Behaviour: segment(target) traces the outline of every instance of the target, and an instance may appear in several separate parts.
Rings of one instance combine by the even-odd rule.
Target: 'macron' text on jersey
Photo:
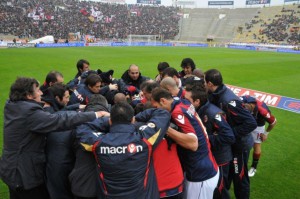
[[[125,154],[126,152],[131,153],[135,153],[142,152],[143,150],[143,146],[141,145],[136,145],[132,143],[126,146],[111,147],[105,146],[101,146],[100,149],[100,154]]]

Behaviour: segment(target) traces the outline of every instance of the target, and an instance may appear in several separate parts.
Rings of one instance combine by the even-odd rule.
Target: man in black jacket
[[[47,133],[60,130],[66,130],[71,129],[80,124],[85,122],[90,121],[102,116],[102,112],[76,113],[71,113],[67,112],[59,114],[52,114],[45,112],[40,103],[42,93],[39,88],[39,84],[36,79],[23,77],[20,77],[11,85],[9,99],[5,105],[4,112],[4,137],[3,152],[0,161],[0,176],[4,182],[8,185],[11,199],[46,199],[49,197],[45,186],[44,178],[45,162],[46,159],[44,150],[46,142],[45,138]]]
[[[122,78],[126,85],[129,86],[133,86],[138,90],[140,89],[140,85],[149,78],[142,76],[142,75],[140,71],[138,66],[134,64],[132,64],[127,71],[125,71],[121,78]]]

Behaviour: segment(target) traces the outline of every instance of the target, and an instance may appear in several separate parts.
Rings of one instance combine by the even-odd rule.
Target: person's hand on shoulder
[[[98,111],[97,113],[96,111],[97,118],[104,117],[110,117],[110,113],[105,111]]]
[[[109,84],[109,89],[112,90],[118,90],[118,85],[116,84]]]

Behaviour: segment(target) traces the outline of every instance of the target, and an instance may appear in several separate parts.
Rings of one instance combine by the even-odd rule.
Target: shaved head
[[[137,80],[139,78],[140,74],[139,67],[137,65],[134,64],[130,65],[130,66],[128,70],[128,74],[132,80]]]

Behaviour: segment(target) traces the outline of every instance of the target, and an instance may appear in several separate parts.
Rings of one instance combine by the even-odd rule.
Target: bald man
[[[166,77],[161,81],[160,85],[161,87],[167,90],[171,93],[173,97],[177,97],[181,99],[184,99],[185,94],[185,90],[181,87],[179,88],[177,85],[175,80],[171,77]]]
[[[122,78],[126,85],[131,86],[133,86],[136,87],[139,91],[141,83],[150,78],[143,76],[142,76],[138,66],[134,64],[131,64],[128,70],[124,72],[124,73],[121,78]]]

